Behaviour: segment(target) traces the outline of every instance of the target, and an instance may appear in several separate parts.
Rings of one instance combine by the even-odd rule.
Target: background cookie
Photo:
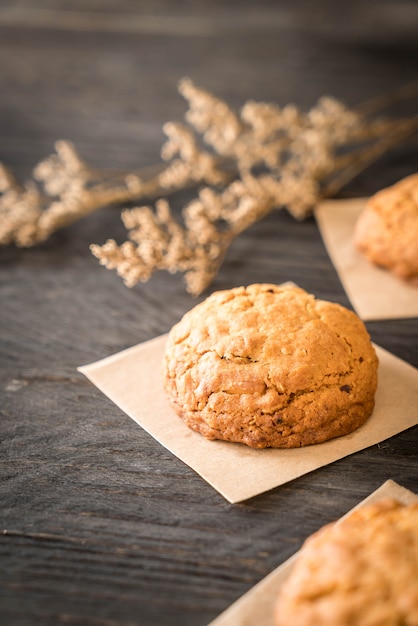
[[[369,199],[356,224],[354,238],[355,245],[370,262],[392,271],[395,275],[412,283],[418,285],[418,173],[404,179],[391,187],[382,190]]]
[[[309,538],[305,543],[287,582],[283,585],[276,608],[276,626],[349,626],[353,624],[372,626],[418,626],[418,505],[402,505],[391,499],[361,508],[337,524],[328,525]]]
[[[215,293],[188,312],[169,334],[163,364],[163,380],[168,397],[174,408],[190,427],[209,438],[243,443],[254,448],[275,447],[295,447],[321,442],[350,432],[365,422],[372,412],[377,381],[377,359],[364,325],[357,316],[340,305],[316,299],[300,288],[260,284]]]

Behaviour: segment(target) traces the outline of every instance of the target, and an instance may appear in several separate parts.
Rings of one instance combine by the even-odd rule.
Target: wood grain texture
[[[90,243],[125,237],[118,210],[107,208],[60,232],[43,245],[29,250],[1,248],[0,252],[0,623],[5,626],[41,624],[203,626],[296,550],[309,533],[349,509],[388,478],[418,491],[417,427],[240,505],[231,505],[118,410],[75,370],[79,366],[166,332],[196,301],[185,293],[181,277],[157,273],[149,283],[128,290],[116,276],[100,267],[87,248]],[[353,105],[416,78],[417,6],[415,2],[277,3],[169,2],[165,0],[137,3],[130,0],[39,2],[5,0],[0,5],[0,160],[12,166],[20,177],[27,176],[36,161],[50,153],[57,138],[73,139],[83,157],[98,167],[139,167],[157,163],[163,138],[162,123],[181,119],[186,108],[175,87],[179,79],[186,75],[238,108],[249,98],[309,107],[326,92]],[[241,284],[292,280],[318,296],[350,306],[325,250],[313,218],[299,224],[285,212],[275,212],[240,236],[234,243],[212,288],[227,288]],[[417,170],[418,148],[416,140],[399,147],[352,182],[344,195],[364,195]],[[418,320],[398,320],[366,324],[375,342],[418,367]]]

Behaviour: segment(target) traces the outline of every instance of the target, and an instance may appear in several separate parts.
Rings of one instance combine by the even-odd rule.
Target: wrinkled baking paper
[[[379,360],[379,380],[374,413],[364,425],[351,434],[320,444],[293,449],[272,449],[256,450],[241,444],[219,441],[210,441],[187,427],[170,406],[163,390],[161,372],[166,336],[162,336],[78,369],[121,409],[171,452],[192,468],[231,503],[239,502],[278,486],[329,463],[384,440],[418,423],[418,370],[382,349],[377,348]]]
[[[358,217],[365,204],[367,198],[359,198],[343,200],[329,200],[322,203],[315,209],[315,215],[321,235],[330,257],[351,303],[360,318],[364,320],[376,320],[418,317],[418,288],[409,285],[389,272],[372,264],[354,247],[353,240],[354,227]]]
[[[239,599],[217,618],[208,625],[211,626],[265,626],[274,626],[273,619],[274,606],[279,589],[289,575],[293,565],[298,557],[298,553],[296,553]],[[360,507],[377,501],[385,497],[393,497],[402,503],[407,504],[418,501],[418,496],[393,481],[389,480],[364,500],[347,514]]]

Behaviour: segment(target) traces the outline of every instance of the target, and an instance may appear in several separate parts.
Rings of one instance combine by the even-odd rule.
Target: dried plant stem
[[[165,193],[210,179],[227,181],[230,176],[226,173],[218,176],[217,171],[218,166],[216,158],[204,159],[198,149],[179,163],[175,160],[168,165],[162,164],[127,173],[112,174],[88,167],[80,158],[71,142],[59,141],[55,143],[56,153],[37,165],[34,171],[34,179],[43,184],[43,192],[36,186],[34,181],[29,181],[24,185],[20,185],[8,168],[0,163],[0,244],[14,243],[19,246],[25,247],[38,244],[47,239],[58,229],[69,226],[80,219],[105,206],[131,203],[145,197],[152,198]],[[199,172],[193,167],[193,159],[202,160]]]
[[[218,194],[207,189],[200,192],[198,198],[183,209],[185,230],[173,221],[167,205],[164,220],[159,208],[155,217],[148,206],[135,209],[123,218],[131,240],[119,246],[111,240],[102,246],[92,246],[92,251],[102,264],[117,271],[129,286],[140,280],[147,280],[157,268],[172,272],[183,271],[187,289],[192,295],[199,295],[210,284],[220,267],[231,243],[237,235],[276,208],[284,206],[298,219],[306,217],[320,198],[334,195],[363,169],[417,129],[417,119],[396,121],[376,119],[369,122],[362,115],[346,109],[335,100],[323,98],[306,116],[293,107],[281,109],[273,105],[246,103],[240,119],[224,104],[205,91],[197,88],[186,79],[179,87],[189,103],[188,120],[215,152],[236,164],[238,176]],[[368,110],[386,105],[390,99],[386,98],[368,104]],[[217,220],[224,220],[226,227],[222,231],[216,226]],[[173,141],[181,146],[181,131],[177,128],[180,133]],[[260,166],[268,171],[259,174],[255,173]],[[348,153],[338,157],[341,148]],[[154,224],[150,231],[149,220]]]
[[[395,127],[384,137],[379,140],[373,145],[356,153],[355,155],[349,155],[347,158],[343,157],[338,165],[338,172],[334,179],[322,188],[322,198],[329,198],[334,196],[353,179],[371,164],[403,140],[412,135],[418,130],[418,116],[411,119],[402,121]]]
[[[363,116],[368,116],[373,115],[389,108],[394,105],[407,100],[415,98],[418,96],[418,80],[414,80],[388,93],[382,94],[376,97],[370,99],[356,106],[355,110]]]
[[[277,105],[248,101],[238,113],[207,91],[196,86],[188,78],[179,82],[179,90],[188,103],[185,125],[171,122],[163,126],[167,139],[162,148],[163,164],[128,172],[98,171],[86,165],[70,142],[56,142],[56,152],[34,168],[34,179],[21,186],[8,169],[0,165],[0,244],[33,245],[43,241],[56,231],[107,205],[135,204],[145,198],[162,198],[179,189],[196,187],[198,194],[182,211],[183,225],[173,219],[167,200],[157,200],[155,207],[141,206],[122,211],[122,219],[128,231],[128,240],[119,245],[113,240],[91,247],[92,252],[105,267],[116,270],[128,286],[148,280],[155,271],[183,272],[189,293],[197,295],[206,289],[218,271],[234,238],[275,209],[285,207],[297,220],[307,217],[321,198],[334,196],[366,167],[418,130],[418,116],[403,120],[379,119],[371,115],[397,102],[413,97],[418,92],[418,81],[390,94],[375,98],[351,110],[331,97],[322,97],[306,114],[292,104],[282,108]]]

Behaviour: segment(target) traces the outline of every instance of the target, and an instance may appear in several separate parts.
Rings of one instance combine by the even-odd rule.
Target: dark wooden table
[[[128,290],[115,273],[104,270],[89,252],[89,244],[125,236],[117,208],[105,208],[30,249],[3,247],[0,251],[1,438],[0,527],[0,623],[4,626],[74,624],[95,625],[204,626],[301,546],[303,539],[322,524],[335,519],[391,477],[409,489],[418,490],[417,427],[237,506],[231,505],[127,417],[76,371],[77,367],[166,332],[195,301],[185,292],[181,277],[159,273],[148,283]],[[179,78],[188,76],[238,109],[248,99],[310,107],[323,94],[332,94],[351,106],[416,79],[418,6],[414,1],[331,2],[193,2],[71,1],[58,3],[3,0],[0,4],[0,158],[21,178],[27,177],[35,163],[53,151],[53,142],[62,137],[73,141],[84,158],[95,167],[136,168],[158,163],[164,121],[182,119],[186,105],[175,89]],[[242,234],[233,244],[211,290],[258,282],[293,280],[318,296],[350,306],[312,218],[298,223],[286,211],[277,211]],[[376,163],[345,188],[344,195],[366,195],[418,169],[418,143],[412,139]],[[373,341],[418,367],[418,325],[416,319],[367,323]]]

